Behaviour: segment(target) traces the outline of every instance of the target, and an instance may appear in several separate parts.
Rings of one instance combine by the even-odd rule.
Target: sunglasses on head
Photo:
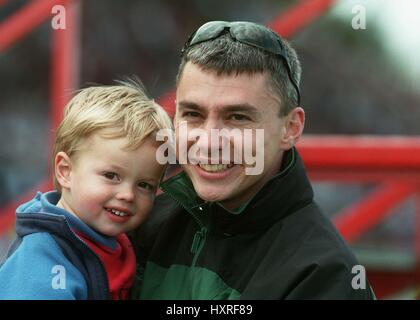
[[[297,101],[300,105],[300,93],[298,85],[292,76],[291,69],[288,56],[282,44],[280,37],[270,29],[258,24],[250,22],[237,22],[211,21],[203,25],[192,34],[187,41],[182,49],[181,54],[183,56],[187,49],[197,44],[215,39],[229,31],[231,38],[239,42],[265,51],[281,57],[285,63],[289,78],[297,93]]]

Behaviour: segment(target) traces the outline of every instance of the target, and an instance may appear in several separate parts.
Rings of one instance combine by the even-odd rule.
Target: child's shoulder
[[[43,261],[52,260],[57,260],[58,257],[62,256],[62,252],[60,248],[56,242],[51,234],[47,232],[38,232],[34,233],[28,234],[19,239],[14,241],[19,241],[19,244],[13,249],[13,253],[9,254],[9,259],[17,259],[21,262],[27,261],[31,261],[35,264],[42,264]]]
[[[86,291],[86,284],[83,276],[67,259],[52,235],[46,232],[39,232],[26,235],[20,239],[19,244],[0,267],[0,281],[2,284],[0,291],[0,298],[9,299],[39,299],[74,298],[74,292],[84,293],[80,296],[83,298]],[[64,276],[64,281],[71,282],[71,286],[65,290],[55,290],[54,285],[58,275]],[[73,288],[76,284],[77,290]]]

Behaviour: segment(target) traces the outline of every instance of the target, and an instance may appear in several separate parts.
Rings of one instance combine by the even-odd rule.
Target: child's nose
[[[128,202],[132,202],[134,199],[134,193],[133,189],[129,186],[122,186],[118,191],[116,195],[116,198],[119,200],[127,201]]]

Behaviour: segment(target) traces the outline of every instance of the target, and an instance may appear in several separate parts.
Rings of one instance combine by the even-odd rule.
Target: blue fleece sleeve
[[[63,254],[60,248],[53,238],[47,233],[34,233],[24,237],[22,242],[15,252],[10,256],[0,268],[0,299],[64,299],[68,300],[75,299],[87,299],[87,286],[84,278],[80,271],[75,268]]]

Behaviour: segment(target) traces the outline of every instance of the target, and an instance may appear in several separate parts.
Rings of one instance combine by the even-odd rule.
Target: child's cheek
[[[112,198],[109,191],[105,188],[101,186],[94,186],[92,185],[84,190],[83,194],[81,194],[83,206],[86,211],[93,213],[103,209],[107,202]]]

